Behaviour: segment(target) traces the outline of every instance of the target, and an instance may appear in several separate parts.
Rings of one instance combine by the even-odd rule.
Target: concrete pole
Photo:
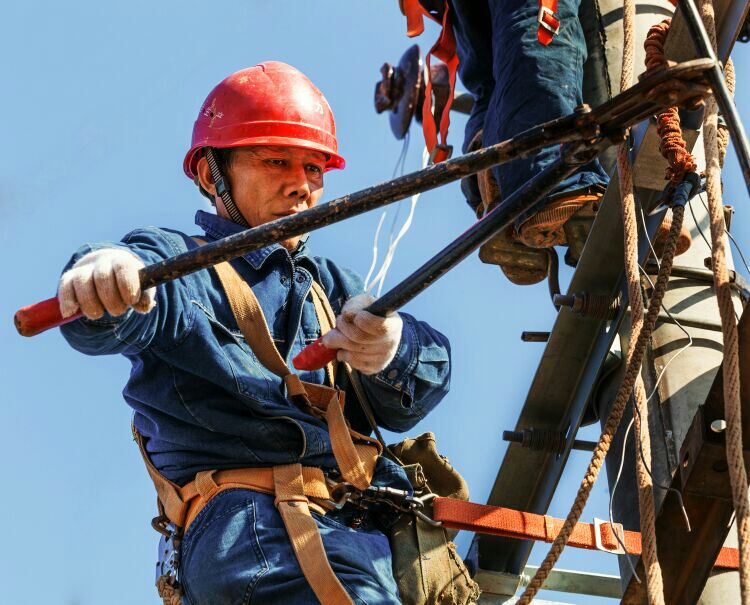
[[[704,402],[722,359],[722,335],[720,331],[685,328],[694,341],[691,347],[681,350],[689,342],[685,332],[676,324],[662,323],[654,330],[643,373],[648,395],[655,392],[649,403],[649,426],[652,438],[652,471],[655,484],[668,485],[675,470],[679,451],[697,407]],[[582,0],[580,13],[589,49],[584,78],[584,100],[594,106],[618,91],[622,48],[622,0]],[[632,415],[631,406],[626,412],[606,462],[610,492],[617,485],[613,505],[613,517],[628,529],[639,530],[638,500],[636,491],[634,438],[630,430],[623,458],[623,440]],[[683,315],[720,323],[719,314],[711,282],[683,278],[672,278],[663,306],[676,316]],[[707,211],[701,197],[693,200],[685,216],[685,223],[691,234],[692,246],[686,253],[676,258],[675,266],[705,269],[704,259],[710,256],[710,249],[700,232],[710,241]],[[672,13],[673,7],[666,1],[637,2],[636,31],[636,74],[644,71],[643,41],[650,27]],[[723,605],[739,602],[739,581],[737,571],[712,575],[699,601],[702,605]],[[623,367],[597,389],[601,416],[605,419],[624,370]],[[628,585],[632,571],[625,557],[619,557],[623,588]],[[653,187],[653,175],[639,174],[636,166],[636,187]],[[701,170],[705,164],[702,140],[698,139],[693,150]],[[606,169],[613,174],[614,153],[602,158]],[[629,325],[622,325],[621,348],[626,351]],[[655,488],[657,511],[666,495],[665,490]],[[731,533],[726,545],[733,545]]]

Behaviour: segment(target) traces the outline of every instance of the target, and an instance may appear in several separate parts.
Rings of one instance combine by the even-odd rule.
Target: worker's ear
[[[216,189],[208,162],[205,156],[203,156],[197,161],[196,171],[198,180],[200,187],[212,196],[216,197]]]

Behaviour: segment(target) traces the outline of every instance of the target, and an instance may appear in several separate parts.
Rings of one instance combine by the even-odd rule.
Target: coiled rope
[[[721,158],[723,154],[718,147],[718,109],[714,97],[710,96],[707,101],[703,125],[704,146],[706,158],[706,178],[712,247],[712,263],[714,282],[721,320],[724,345],[722,366],[726,429],[726,451],[735,517],[739,540],[741,602],[745,605],[750,604],[750,504],[748,500],[748,485],[743,456],[743,448],[738,347],[738,334],[730,286],[726,256],[728,245],[725,229],[721,191]],[[699,0],[699,10],[713,47],[717,48],[714,9],[711,0]]]

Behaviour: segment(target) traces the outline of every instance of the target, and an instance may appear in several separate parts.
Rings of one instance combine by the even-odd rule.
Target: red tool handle
[[[63,319],[59,306],[58,297],[54,297],[25,307],[17,311],[14,317],[15,326],[20,335],[25,336],[33,336],[51,328],[61,326],[83,316],[80,311]]]
[[[312,343],[306,346],[298,355],[293,358],[293,364],[296,369],[310,371],[322,368],[335,359],[337,353],[337,349],[328,348],[322,342],[321,336]]]

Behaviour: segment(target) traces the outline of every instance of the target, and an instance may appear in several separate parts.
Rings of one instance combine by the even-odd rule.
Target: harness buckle
[[[548,7],[540,5],[538,13],[537,20],[539,27],[544,29],[553,35],[557,35],[559,31],[561,22],[558,14]],[[549,17],[551,22],[547,21],[545,17]]]
[[[447,160],[452,156],[453,150],[453,146],[444,144],[437,144],[433,149],[429,155],[428,163],[432,165]]]
[[[352,496],[357,490],[353,485],[347,482],[340,482],[329,488],[329,491],[332,499],[325,501],[336,510],[340,510],[351,500]]]
[[[622,545],[624,542],[623,536],[624,537],[622,524],[618,523],[613,523],[594,517],[594,533],[596,549],[605,552],[616,554],[628,554]],[[602,537],[602,526],[605,524],[611,527],[612,533],[616,536],[617,544],[615,547],[611,547],[605,546]]]

